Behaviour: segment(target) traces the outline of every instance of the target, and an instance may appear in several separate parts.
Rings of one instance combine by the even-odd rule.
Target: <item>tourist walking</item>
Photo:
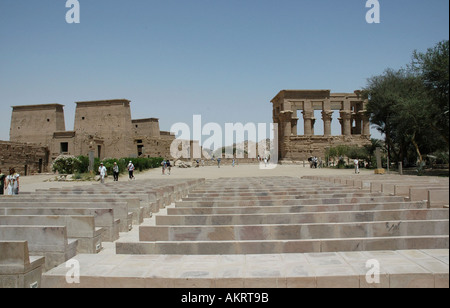
[[[221,158],[218,158],[217,160],[218,164],[218,168],[220,168]]]
[[[359,160],[356,158],[354,161],[355,170],[355,174],[359,174],[360,173],[359,166]]]
[[[0,168],[0,195],[3,195],[4,193],[5,185],[5,181],[6,175],[2,173],[2,172]]]
[[[127,167],[129,174],[129,180],[131,180],[135,179],[134,174],[134,172],[135,168],[133,163],[131,162],[133,161],[129,161],[129,163]]]
[[[19,179],[20,175],[16,173],[14,168],[10,168],[10,170],[9,174],[6,178],[6,183],[5,183],[8,195],[18,195],[19,191]]]
[[[170,175],[171,173],[171,164],[170,160],[167,160],[166,163],[166,168],[168,173],[166,174]]]
[[[104,163],[100,163],[99,169],[98,169],[100,176],[101,183],[104,184],[105,182],[105,178],[107,174],[107,168],[102,164]]]
[[[119,175],[119,165],[118,167],[117,162],[114,162],[113,171],[114,181],[118,181]]]
[[[165,175],[166,164],[166,160],[163,160],[161,164],[162,166],[162,175]]]

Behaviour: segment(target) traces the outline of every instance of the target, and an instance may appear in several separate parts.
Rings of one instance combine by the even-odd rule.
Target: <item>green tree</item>
[[[418,73],[426,89],[430,100],[425,108],[424,112],[428,121],[427,121],[433,131],[440,136],[445,143],[445,146],[448,152],[449,140],[449,40],[439,42],[435,47],[428,49],[426,53],[420,53],[416,51],[414,53],[411,67]]]
[[[434,152],[441,144],[435,134],[430,134],[430,126],[429,119],[427,115],[427,107],[431,104],[432,100],[428,94],[426,87],[421,76],[411,69],[403,69],[396,71],[389,69],[383,75],[373,77],[368,80],[368,86],[364,89],[363,93],[369,100],[367,108],[371,121],[381,133],[385,134],[386,138],[385,142],[388,156],[390,160],[401,161],[408,159],[412,156],[421,164],[423,161],[423,155]]]

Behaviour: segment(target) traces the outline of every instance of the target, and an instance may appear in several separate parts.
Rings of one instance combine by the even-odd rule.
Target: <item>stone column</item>
[[[298,122],[299,118],[296,117],[291,119],[291,133],[292,135],[297,136],[298,134]]]
[[[362,122],[361,111],[357,111],[355,117],[355,130],[354,134],[357,135],[361,135],[362,133]]]
[[[290,137],[292,133],[292,117],[293,111],[284,111],[280,113],[280,119],[281,119],[284,132],[284,137]]]
[[[370,136],[371,135],[370,130],[370,120],[369,115],[368,117],[365,113],[362,115],[363,127],[362,135],[366,136]]]
[[[351,122],[352,114],[350,110],[342,110],[341,109],[340,114],[342,121],[342,134],[345,136],[351,136]]]
[[[333,111],[331,110],[323,110],[322,113],[322,119],[324,123],[324,136],[330,136],[332,135],[331,128],[332,119]]]
[[[304,134],[305,136],[309,136],[313,135],[313,127],[314,113],[313,111],[306,111],[306,110],[302,112],[304,120]]]

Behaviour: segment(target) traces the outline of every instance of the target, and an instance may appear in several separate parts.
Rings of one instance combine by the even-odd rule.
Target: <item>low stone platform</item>
[[[44,273],[42,287],[47,288],[206,288],[374,288],[449,288],[449,250],[437,250],[377,251],[291,254],[243,255],[146,255],[142,256],[132,255],[79,255],[72,259],[78,261],[81,275],[79,283],[67,284],[65,276],[69,270],[63,265]],[[379,281],[375,280],[376,276],[371,274],[376,268],[373,264],[379,265]]]

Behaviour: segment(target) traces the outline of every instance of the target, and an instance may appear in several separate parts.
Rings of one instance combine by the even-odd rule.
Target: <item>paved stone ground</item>
[[[353,169],[313,169],[299,165],[280,165],[273,169],[260,169],[259,165],[239,165],[235,167],[229,166],[221,166],[221,168],[209,166],[197,168],[189,168],[185,169],[179,168],[172,168],[171,175],[163,175],[160,168],[140,173],[136,171],[135,175],[137,179],[173,178],[176,179],[194,178],[217,179],[223,177],[261,177],[282,176],[301,177],[309,175],[331,176],[350,175],[354,175],[360,177],[373,174],[373,170],[369,170],[361,169],[361,174],[355,175]],[[26,192],[33,192],[37,189],[42,189],[66,187],[79,186],[84,186],[90,182],[43,182],[55,178],[55,175],[47,175],[36,175],[21,178],[21,191]],[[128,174],[123,174],[118,181],[128,181]],[[105,182],[113,182],[112,177],[108,177]]]

